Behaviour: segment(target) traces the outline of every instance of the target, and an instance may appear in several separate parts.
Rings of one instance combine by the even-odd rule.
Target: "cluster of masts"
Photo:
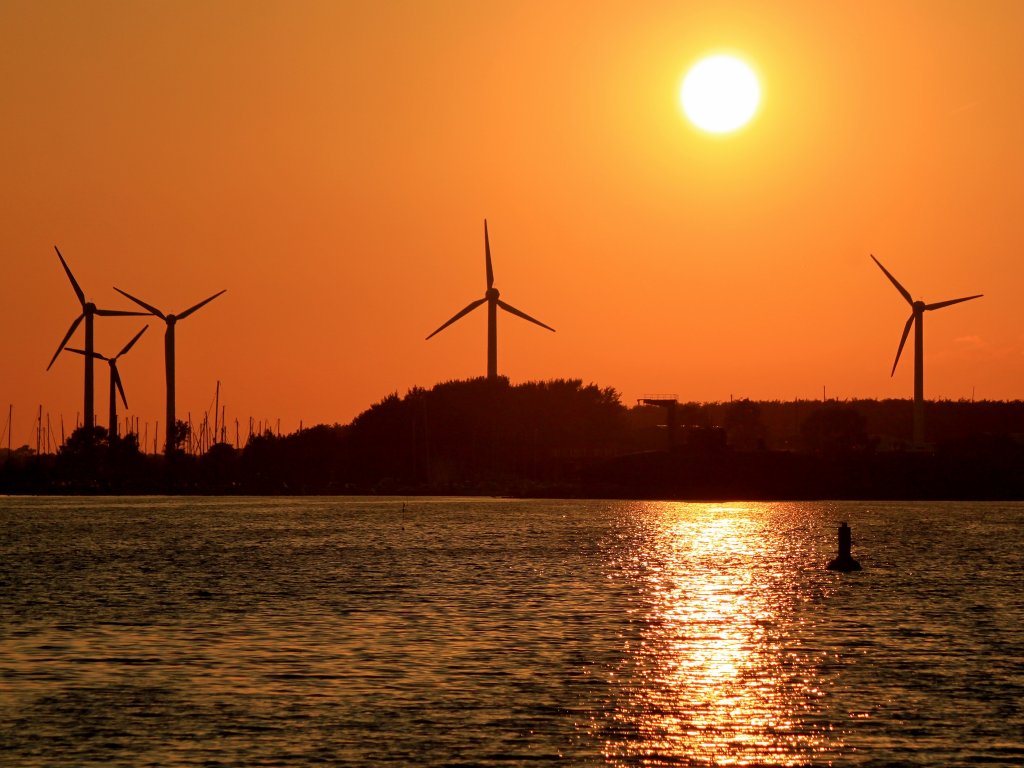
[[[93,341],[93,316],[135,316],[152,315],[165,321],[166,426],[175,425],[175,325],[226,291],[221,290],[178,314],[167,314],[127,292],[115,287],[118,292],[142,308],[145,312],[102,309],[88,301],[59,250],[54,247],[82,307],[82,313],[74,320],[50,362],[49,369],[63,350],[82,355],[85,361],[84,424],[91,425],[95,423],[93,407],[93,359],[105,360],[110,368],[109,433],[117,435],[117,395],[127,408],[127,401],[117,365],[118,359],[127,354],[147,329],[148,325],[137,332],[115,356],[109,357],[95,352]],[[912,327],[915,331],[913,434],[914,445],[924,445],[923,342],[923,313],[978,298],[983,294],[973,295],[930,304],[913,300],[912,296],[872,254],[874,261],[910,305],[911,314],[904,328],[890,376],[894,374]],[[487,223],[485,219],[484,230],[486,289],[483,297],[471,302],[427,337],[429,339],[483,304],[487,303],[487,379],[497,379],[497,308],[553,332],[553,328],[501,300],[499,291],[495,287]],[[83,319],[85,323],[85,348],[67,347],[67,343]],[[165,451],[170,452],[175,449],[174,429],[166,429]],[[250,436],[253,425],[250,418]]]
[[[233,421],[233,427],[229,424],[226,413],[227,407],[222,405],[219,421],[215,416],[212,421],[209,410],[202,414],[202,419],[194,424],[191,412],[187,414],[185,421],[188,425],[188,433],[179,446],[183,452],[194,455],[203,455],[216,443],[233,444],[235,448],[240,448],[249,440],[256,436],[272,435],[281,436],[281,420],[260,419],[250,416],[246,426],[236,417]],[[67,442],[63,414],[56,423],[52,421],[50,411],[44,412],[41,403],[34,421],[35,451],[36,455],[51,454]],[[148,450],[151,445],[153,454],[160,452],[159,437],[161,422],[157,421],[153,429],[153,438],[150,442],[150,423],[140,423],[139,417],[125,416],[122,420],[127,433],[135,436],[141,449]],[[12,451],[13,404],[9,404],[6,422],[0,433],[0,446],[5,446],[9,456]],[[76,413],[75,427],[80,426],[80,413]],[[304,428],[300,420],[299,432]]]

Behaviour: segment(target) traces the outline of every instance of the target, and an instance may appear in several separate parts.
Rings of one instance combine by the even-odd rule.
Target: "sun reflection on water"
[[[639,640],[628,654],[624,678],[630,681],[616,712],[616,737],[607,742],[606,756],[612,764],[799,765],[824,749],[827,734],[817,731],[809,714],[821,692],[816,687],[812,658],[792,641],[793,602],[797,598],[792,553],[772,552],[771,517],[761,505],[729,506],[687,504],[648,505],[633,556],[633,576],[644,582],[647,604]]]

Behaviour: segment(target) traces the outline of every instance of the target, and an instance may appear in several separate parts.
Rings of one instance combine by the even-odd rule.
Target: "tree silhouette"
[[[379,489],[441,485],[453,490],[479,487],[481,483],[505,483],[555,481],[563,474],[566,462],[589,456],[614,452],[625,438],[624,410],[615,391],[582,384],[582,380],[558,380],[510,385],[507,379],[478,379],[442,383],[429,390],[413,389],[403,398],[394,393],[355,418],[351,426],[350,455],[355,476]]]
[[[765,448],[766,430],[761,417],[761,408],[759,404],[746,399],[729,402],[725,409],[724,426],[728,434],[729,445],[737,450],[749,451]]]
[[[830,404],[819,408],[810,414],[800,427],[805,449],[810,452],[826,456],[843,456],[866,450],[870,444],[865,427],[867,419],[852,406]]]
[[[185,444],[189,441],[192,432],[191,427],[187,421],[176,420],[174,427],[167,444],[172,452],[179,453],[183,451]]]
[[[75,430],[59,450],[54,465],[54,481],[65,490],[118,492],[146,487],[149,474],[145,459],[140,452],[137,437],[133,433],[123,436],[111,435],[101,426],[87,427],[83,426]]]

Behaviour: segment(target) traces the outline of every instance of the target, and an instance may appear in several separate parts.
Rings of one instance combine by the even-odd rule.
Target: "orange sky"
[[[499,370],[514,381],[572,376],[619,389],[627,403],[646,392],[675,392],[683,399],[821,397],[902,397],[912,395],[911,351],[892,380],[888,374],[909,308],[868,257],[873,252],[915,296],[932,302],[982,292],[984,299],[926,315],[926,397],[1020,399],[1024,380],[1024,183],[1024,69],[1019,50],[1024,4],[1017,2],[552,3],[548,2],[64,2],[3,0],[0,4],[0,254],[2,265],[0,408],[14,403],[14,444],[33,442],[37,406],[69,425],[81,409],[82,360],[65,354],[47,374],[44,368],[79,307],[52,248],[58,244],[86,292],[101,306],[130,309],[114,284],[168,311],[180,311],[223,287],[229,291],[178,327],[178,414],[208,410],[219,378],[229,419],[342,423],[391,392],[485,373],[485,311],[481,309],[426,343],[423,337],[484,291],[482,220],[489,219],[496,280],[502,298],[557,329],[556,335],[504,314],[499,319]],[[705,52],[741,51],[762,78],[763,106],[751,126],[727,138],[711,138],[688,126],[678,109],[677,90],[685,69]],[[163,415],[162,323],[157,320],[120,366],[133,414],[150,423]],[[115,353],[143,324],[136,318],[97,319],[97,351]],[[96,367],[97,418],[106,423],[107,369]]]

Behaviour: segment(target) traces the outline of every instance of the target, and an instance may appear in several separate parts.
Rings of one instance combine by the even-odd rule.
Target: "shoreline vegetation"
[[[178,450],[168,457],[140,453],[136,435],[108,439],[105,428],[77,429],[57,453],[37,455],[29,446],[0,451],[0,494],[472,495],[536,497],[708,500],[811,500],[815,499],[1024,500],[1024,401],[926,401],[927,447],[912,447],[912,401],[898,400],[680,402],[672,409],[648,405],[626,406],[614,389],[564,379],[518,384],[484,378],[450,382],[389,395],[345,425],[317,425],[286,435],[256,434],[241,448],[220,442],[198,456]],[[188,426],[178,422],[183,445]]]

